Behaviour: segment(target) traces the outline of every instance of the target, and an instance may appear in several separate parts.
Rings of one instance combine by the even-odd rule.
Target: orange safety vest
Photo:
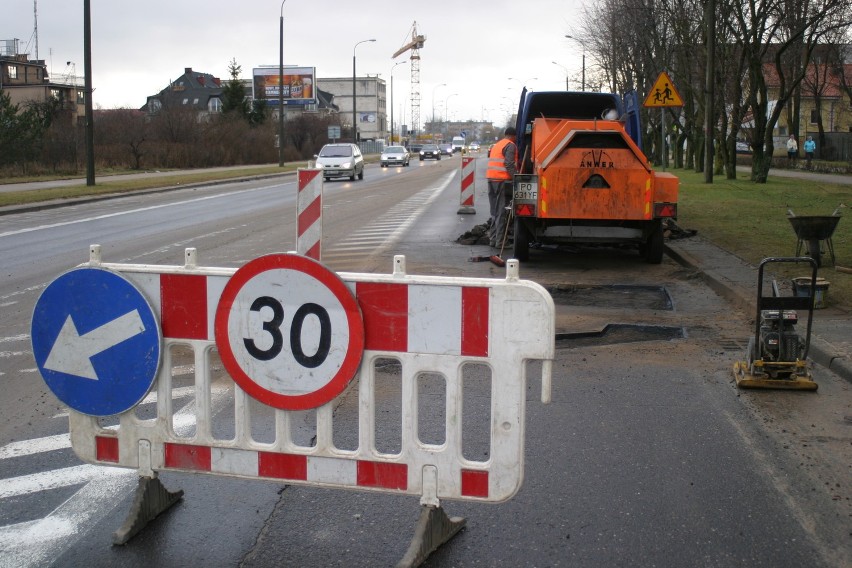
[[[506,137],[495,144],[492,148],[489,154],[489,160],[487,168],[486,177],[488,180],[499,181],[508,181],[512,179],[505,166],[503,152],[506,146],[513,142]]]

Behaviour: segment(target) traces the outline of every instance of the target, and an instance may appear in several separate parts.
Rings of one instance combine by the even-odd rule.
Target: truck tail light
[[[654,218],[677,218],[677,203],[654,203]]]
[[[520,204],[515,204],[515,215],[521,217],[531,217],[536,215],[536,204],[529,204],[524,203]]]

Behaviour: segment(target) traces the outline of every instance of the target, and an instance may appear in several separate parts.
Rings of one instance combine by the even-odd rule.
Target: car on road
[[[443,143],[445,144],[440,144],[438,145],[442,156],[452,156],[454,152],[453,153],[453,148],[451,144],[447,143]]]
[[[480,149],[480,143],[478,142],[473,142],[468,146],[469,151],[474,152],[478,152]]]
[[[427,144],[422,147],[419,153],[420,161],[422,161],[425,159],[432,159],[441,160],[441,151],[437,145],[433,144]]]
[[[364,159],[359,147],[351,143],[324,144],[318,155],[315,155],[316,167],[323,170],[323,176],[325,180],[335,177],[349,177],[353,182],[356,178],[363,179],[364,173]]]
[[[452,145],[454,152],[463,152],[466,145],[466,141],[465,137],[461,136],[454,136],[452,139]]]
[[[410,155],[407,149],[402,146],[389,146],[381,153],[380,160],[380,167],[386,167],[394,165],[409,166],[410,160]]]

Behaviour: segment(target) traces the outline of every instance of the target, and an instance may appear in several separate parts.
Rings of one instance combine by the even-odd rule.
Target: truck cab
[[[678,179],[671,174],[654,172],[640,147],[638,115],[627,112],[625,103],[618,95],[605,93],[558,91],[554,92],[524,92],[521,97],[516,128],[520,171],[514,181],[514,257],[521,261],[528,260],[530,244],[633,244],[649,263],[660,263],[663,255],[663,219],[677,217]]]

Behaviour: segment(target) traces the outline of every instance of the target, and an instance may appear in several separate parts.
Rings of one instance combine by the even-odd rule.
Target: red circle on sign
[[[266,405],[285,410],[302,410],[316,408],[329,402],[342,393],[357,372],[364,349],[364,327],[359,306],[353,294],[339,276],[320,263],[308,257],[292,254],[273,254],[254,259],[237,270],[227,283],[217,306],[214,325],[216,342],[224,366],[234,380],[246,393]],[[244,344],[251,340],[240,337],[232,338],[230,332],[235,302],[240,309],[245,300],[239,295],[246,287],[261,288],[270,271],[292,271],[299,281],[309,280],[312,287],[316,283],[320,295],[330,296],[338,302],[348,328],[343,335],[348,338],[344,354],[331,377],[319,377],[321,385],[313,390],[299,394],[284,394],[264,386],[261,381],[249,375],[241,362],[252,356]],[[311,380],[317,380],[318,370],[309,371]],[[280,293],[283,287],[274,282],[272,286]],[[260,279],[261,285],[251,281]],[[232,339],[237,342],[236,351]]]

